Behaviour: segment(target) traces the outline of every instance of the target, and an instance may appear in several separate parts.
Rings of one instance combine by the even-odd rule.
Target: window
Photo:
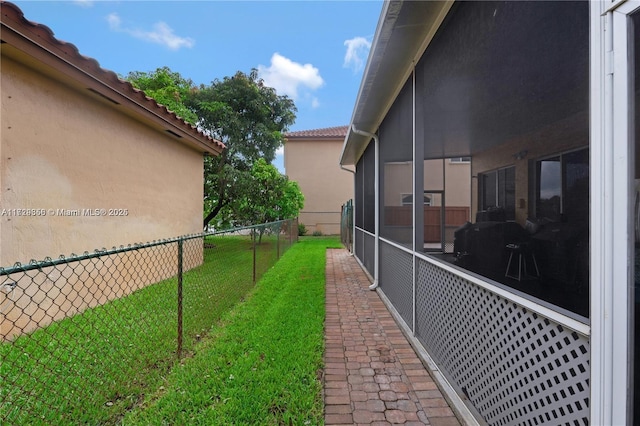
[[[451,163],[470,163],[471,161],[471,157],[453,157],[455,158],[450,158],[449,161]]]
[[[562,191],[561,184],[562,180],[561,161],[561,157],[560,156],[542,160],[537,162],[537,172],[538,180],[537,184],[536,213],[536,217],[541,218],[548,218],[554,221],[559,221],[562,209],[561,205]]]
[[[576,151],[570,152],[537,161],[536,171],[537,175],[536,198],[536,218],[545,219],[555,222],[563,222],[582,223],[588,221],[589,203],[589,158],[588,149],[583,149]]]
[[[505,210],[505,220],[515,220],[515,167],[509,167],[493,171],[479,174],[479,190],[480,194],[479,203],[479,210],[483,211],[492,208],[499,207]]]
[[[413,194],[402,194],[402,205],[405,206],[409,206],[413,205]],[[431,196],[425,193],[424,195],[423,202],[425,206],[430,206],[432,205],[432,201]]]

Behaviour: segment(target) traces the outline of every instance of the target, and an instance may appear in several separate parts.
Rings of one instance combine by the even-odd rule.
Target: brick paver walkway
[[[325,425],[379,425],[398,424],[413,425],[426,424],[442,426],[461,425],[452,410],[380,298],[377,293],[368,289],[370,282],[354,258],[344,249],[329,249],[327,253],[326,275],[325,374],[324,379]]]

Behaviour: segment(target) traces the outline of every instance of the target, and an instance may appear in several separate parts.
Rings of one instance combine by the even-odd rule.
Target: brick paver
[[[461,426],[455,414],[376,292],[368,289],[370,281],[353,257],[345,249],[329,249],[327,253],[326,276],[325,368],[324,379],[325,425],[359,425],[420,424]]]

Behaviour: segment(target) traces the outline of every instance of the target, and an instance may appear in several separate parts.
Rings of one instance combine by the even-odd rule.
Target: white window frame
[[[590,2],[590,123],[591,225],[590,260],[591,328],[590,332],[591,402],[590,423],[596,425],[631,425],[632,393],[629,386],[632,369],[630,354],[632,309],[631,262],[633,235],[633,222],[631,201],[630,147],[629,72],[628,51],[628,15],[640,6],[640,0]]]

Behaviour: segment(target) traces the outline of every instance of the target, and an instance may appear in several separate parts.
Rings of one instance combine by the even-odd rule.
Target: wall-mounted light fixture
[[[522,150],[512,156],[517,160],[521,160],[525,158],[527,156],[528,152],[527,150]]]

